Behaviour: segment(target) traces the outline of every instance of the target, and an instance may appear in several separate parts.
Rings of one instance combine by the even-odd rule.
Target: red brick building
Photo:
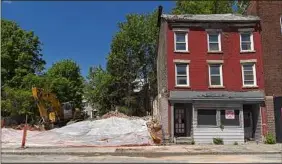
[[[261,25],[262,31],[261,35],[262,37],[262,49],[263,55],[265,87],[267,116],[268,131],[271,133],[276,134],[278,141],[282,142],[282,1],[269,1],[251,1],[246,13],[252,15],[259,16],[261,20]],[[276,132],[275,129],[275,121],[276,123]]]
[[[159,18],[160,33],[159,33],[157,65],[158,77],[158,109],[154,111],[154,115],[161,121],[164,129],[166,138],[174,142],[188,142],[193,139],[196,143],[212,143],[214,138],[219,137],[223,139],[225,143],[233,144],[235,142],[242,143],[246,139],[252,139],[261,140],[262,131],[261,128],[261,105],[264,101],[264,82],[262,56],[260,19],[255,16],[247,16],[228,14],[196,15],[170,15],[162,14]]]

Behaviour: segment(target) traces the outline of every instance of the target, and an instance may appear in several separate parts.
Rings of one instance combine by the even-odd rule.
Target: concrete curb
[[[103,156],[107,155],[114,156],[122,156],[141,157],[153,157],[172,156],[178,156],[197,155],[257,155],[276,154],[280,154],[282,155],[281,151],[265,152],[147,152],[129,152],[131,151],[125,152],[54,152],[26,151],[2,151],[1,154],[10,155],[65,155],[94,156]]]

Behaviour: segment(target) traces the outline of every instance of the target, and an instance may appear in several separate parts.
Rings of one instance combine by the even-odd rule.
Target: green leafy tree
[[[46,75],[46,81],[47,81],[51,91],[55,93],[60,101],[61,102],[73,101],[76,107],[82,108],[81,107],[82,103],[83,87],[83,80],[84,80],[80,72],[80,68],[78,64],[75,61],[67,59],[65,59],[60,61],[53,64],[51,68],[47,70]]]
[[[38,115],[38,110],[36,109],[36,105],[33,98],[30,90],[20,89],[16,89],[8,87],[6,87],[2,90],[1,95],[1,99],[2,97],[1,104],[1,115],[5,117],[6,116],[10,116],[27,115],[31,117]]]
[[[113,87],[113,79],[111,75],[101,68],[101,66],[97,66],[99,67],[91,67],[89,71],[89,75],[87,77],[88,80],[85,86],[85,96],[89,103],[90,102],[93,107],[98,108],[99,113],[100,115],[104,114],[109,111],[114,110],[114,109],[113,105],[115,101],[113,96],[114,92]]]
[[[46,62],[42,59],[41,48],[41,43],[38,37],[34,35],[33,31],[26,31],[19,27],[19,25],[14,22],[6,20],[1,20],[1,76],[2,74],[1,83],[1,87],[7,85],[13,87],[18,87],[21,83],[24,76],[30,73],[34,73],[39,74],[43,69]]]
[[[111,46],[111,52],[108,57],[107,68],[108,73],[113,77],[113,81],[115,86],[115,100],[117,106],[125,106],[131,110],[136,109],[135,115],[139,115],[150,109],[150,105],[145,105],[150,103],[150,98],[156,96],[156,43],[157,39],[158,29],[156,25],[157,19],[157,13],[155,10],[153,13],[147,14],[130,14],[126,16],[126,21],[118,24],[119,26],[119,31],[114,37]],[[137,86],[138,83],[133,83],[137,79],[143,79],[145,85],[152,86],[150,87],[145,87],[141,88],[146,90],[139,101],[141,100],[145,103],[141,104],[137,104],[137,98],[141,96],[137,94],[133,91]]]
[[[178,0],[177,2],[176,0],[176,5],[174,9],[172,11],[173,14],[217,14],[232,13],[234,12],[233,8],[236,7],[237,9],[237,13],[242,13],[246,8],[249,2],[249,0],[224,0],[226,1],[220,0],[208,0],[186,1]]]

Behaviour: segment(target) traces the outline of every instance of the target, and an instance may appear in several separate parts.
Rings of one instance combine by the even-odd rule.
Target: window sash
[[[188,50],[188,46],[187,41],[188,43],[188,37],[187,39],[188,35],[187,37],[188,34],[185,32],[175,32],[174,34],[175,36],[175,40],[174,38],[175,42],[175,51],[187,51]],[[184,35],[184,41],[177,41],[178,34],[179,35]],[[180,49],[182,48],[178,49],[180,48],[176,45],[181,45],[182,44],[183,45],[184,44],[185,49]]]
[[[209,67],[209,82],[210,86],[222,86],[222,65],[220,64],[210,64]],[[218,73],[212,73],[211,69],[213,69],[210,67],[217,67],[218,69]],[[215,78],[212,77],[219,77],[219,79],[218,83],[214,84],[213,83],[213,82]]]
[[[221,50],[220,41],[220,33],[208,33],[208,51],[219,51]],[[216,38],[216,40],[211,40],[211,36],[212,37]]]
[[[242,70],[243,74],[243,85],[246,86],[252,86],[256,85],[255,70],[255,64],[243,64],[242,66],[243,72]]]
[[[224,126],[240,126],[240,110],[234,110],[235,118],[233,119],[225,119],[225,114],[226,110],[220,110],[220,123]]]
[[[188,73],[189,69],[187,68],[189,67],[188,64],[178,63],[179,64],[175,64],[175,70],[176,68],[175,72],[176,76],[175,75],[176,79],[176,85],[179,86],[187,86],[189,85],[189,81],[187,80],[189,80]],[[185,74],[178,73],[178,68],[180,67],[184,67],[185,69]],[[186,83],[184,84],[179,83],[181,79],[182,81],[184,77],[186,81]]]
[[[248,33],[241,33],[240,36],[240,43],[241,51],[252,51],[254,49],[253,46],[253,34],[251,33],[246,32]],[[243,40],[243,35],[248,36],[248,39]]]

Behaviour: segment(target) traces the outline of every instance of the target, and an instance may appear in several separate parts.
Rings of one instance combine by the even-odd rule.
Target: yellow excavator
[[[41,88],[32,87],[32,93],[38,107],[41,118],[41,122],[39,123],[44,126],[42,127],[45,129],[51,129],[55,126],[60,126],[64,125],[69,121],[77,118],[74,118],[75,114],[76,116],[79,111],[80,113],[79,109],[74,109],[74,107],[73,103],[69,102],[65,102],[61,104],[54,93],[48,92]]]

